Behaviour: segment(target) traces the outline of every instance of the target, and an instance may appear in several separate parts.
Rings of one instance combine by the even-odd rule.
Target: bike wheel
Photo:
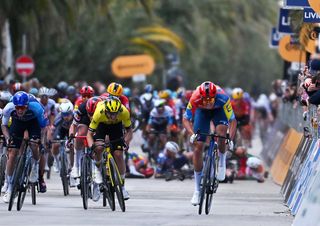
[[[30,187],[31,187],[31,192],[32,204],[35,205],[36,205],[36,192],[37,184],[33,183]]]
[[[15,172],[13,176],[12,190],[10,200],[9,199],[8,211],[11,211],[12,209],[13,203],[14,205],[14,200],[18,193],[20,188],[20,179],[23,173],[23,171],[25,163],[25,156],[20,156],[18,160],[18,164]]]
[[[108,178],[108,174],[107,176],[104,168],[102,171],[102,175],[104,182],[103,199],[103,204],[104,208],[107,204],[107,201],[109,205],[111,210],[114,211],[115,211],[115,200],[114,189],[113,191],[112,186]]]
[[[122,211],[123,212],[125,212],[125,204],[123,195],[122,190],[122,185],[123,187],[122,180],[122,179],[119,173],[119,171],[115,161],[113,158],[111,158],[109,159],[110,163],[110,174],[112,178],[113,184],[113,188],[116,194],[118,201],[119,204]]]
[[[202,213],[202,208],[204,200],[205,197],[208,189],[208,185],[210,184],[210,170],[211,164],[210,166],[211,157],[207,155],[206,160],[204,165],[203,174],[201,178],[200,185],[200,199],[198,213],[200,216]]]
[[[207,184],[206,196],[205,209],[205,214],[208,215],[210,211],[212,202],[213,194],[213,190],[214,184],[216,180],[215,177],[215,173],[214,166],[212,167],[214,168],[209,168],[209,173],[210,179]],[[213,175],[211,175],[211,171],[214,170]],[[210,166],[212,166],[211,163]],[[213,163],[214,164],[214,160]]]
[[[4,186],[5,178],[5,174],[6,166],[7,158],[6,154],[2,154],[0,158],[0,189],[1,191],[3,184]]]
[[[24,170],[22,176],[20,187],[18,195],[17,206],[17,210],[20,211],[24,203],[25,198],[27,191],[28,190],[30,185],[29,184],[29,177],[31,170],[31,159],[28,159],[24,168]]]
[[[64,195],[65,196],[67,196],[69,193],[69,184],[68,175],[67,160],[67,156],[65,152],[62,152],[61,155],[61,168],[60,175],[62,182],[63,189]]]
[[[89,164],[91,164],[89,159],[87,158],[89,157],[84,156],[82,161],[81,170],[80,184],[81,186],[81,192],[83,204],[83,208],[86,209],[88,208],[89,188],[90,184],[89,175],[89,168],[90,170]]]

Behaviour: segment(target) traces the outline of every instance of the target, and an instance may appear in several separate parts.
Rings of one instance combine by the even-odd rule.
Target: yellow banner
[[[289,62],[301,62],[305,63],[306,61],[306,52],[302,50],[301,49],[301,45],[299,44],[291,44],[290,42],[291,38],[290,35],[285,35],[287,36],[283,36],[279,42],[279,53],[283,59]]]
[[[318,0],[308,0],[309,2],[309,4],[314,11],[318,14],[320,14],[320,1]]]

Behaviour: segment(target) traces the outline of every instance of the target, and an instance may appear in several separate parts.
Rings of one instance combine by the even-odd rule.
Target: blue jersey
[[[47,127],[48,123],[48,119],[45,117],[44,110],[41,104],[37,101],[32,101],[28,103],[28,108],[27,110],[23,116],[19,117],[15,109],[15,105],[11,102],[8,103],[3,110],[2,126],[3,125],[8,125],[10,117],[14,120],[25,121],[29,121],[36,118],[38,121],[41,128]]]

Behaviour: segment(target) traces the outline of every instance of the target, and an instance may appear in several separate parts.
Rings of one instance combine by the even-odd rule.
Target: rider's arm
[[[132,139],[133,135],[133,131],[131,127],[131,126],[127,128],[126,127],[126,132],[124,140],[125,140],[125,143],[129,145],[129,144]]]
[[[192,122],[191,123],[192,117],[192,105],[190,101],[187,106],[186,110],[183,116],[183,125],[184,127],[187,131],[189,135],[193,135],[194,134]]]
[[[123,118],[122,122],[123,126],[126,128],[126,134],[124,139],[125,139],[126,144],[129,144],[132,139],[133,133],[131,126],[131,120],[129,111],[125,108],[124,107],[123,112],[121,112]]]
[[[89,128],[87,135],[88,148],[89,146],[91,149],[92,145],[93,147],[94,141],[93,137],[94,131],[91,131]]]
[[[234,114],[230,101],[230,99],[229,98],[223,106],[224,112],[230,124],[229,127],[229,131],[231,140],[233,140],[235,136],[237,127],[237,121]]]
[[[8,126],[11,114],[11,113],[14,109],[14,107],[13,102],[12,104],[11,102],[7,104],[3,110],[2,124],[1,127],[3,134],[7,140],[10,136]]]

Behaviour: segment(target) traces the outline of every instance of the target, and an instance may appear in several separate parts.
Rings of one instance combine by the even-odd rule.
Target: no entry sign
[[[25,76],[23,77],[29,76],[33,73],[35,69],[35,65],[33,59],[30,57],[26,55],[21,55],[16,61],[16,65],[15,63],[16,72],[21,76]]]

